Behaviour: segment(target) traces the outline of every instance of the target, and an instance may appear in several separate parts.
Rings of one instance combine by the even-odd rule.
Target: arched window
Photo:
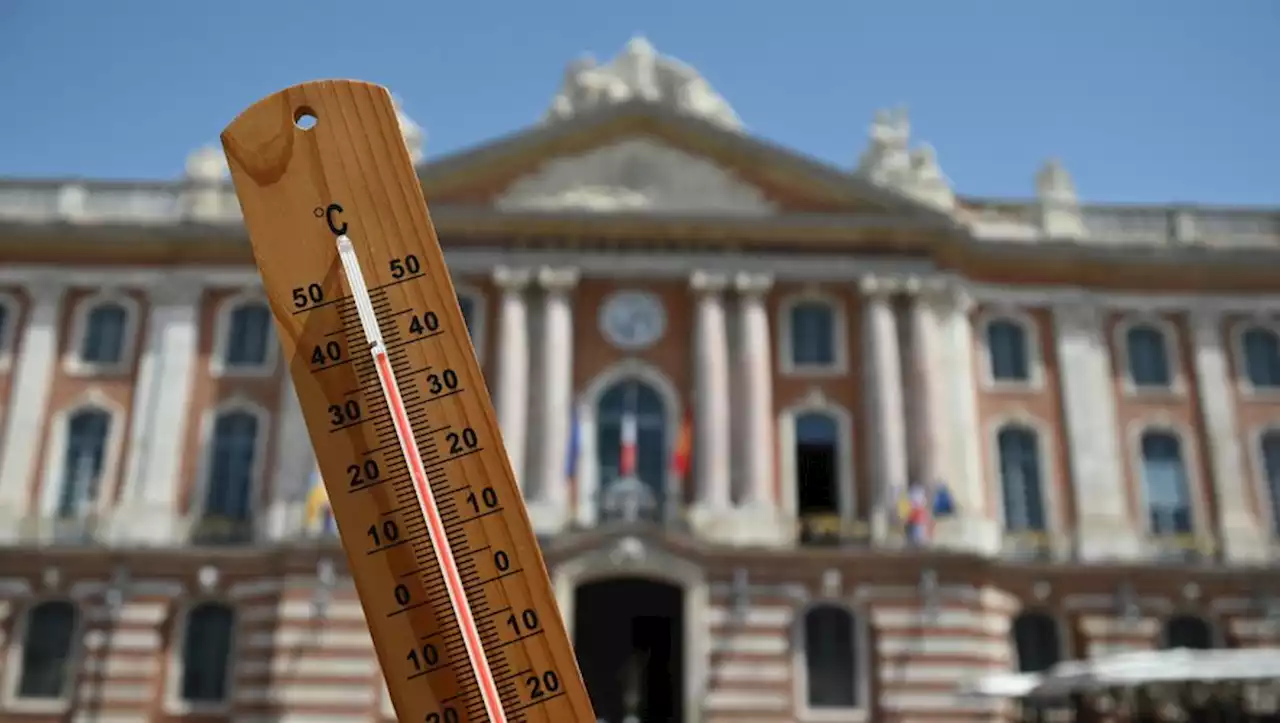
[[[1157,327],[1146,324],[1131,326],[1127,331],[1125,337],[1128,361],[1128,373],[1134,385],[1140,387],[1169,387],[1172,383],[1172,367],[1165,333]]]
[[[821,605],[809,608],[803,619],[803,638],[807,688],[806,697],[808,707],[812,709],[833,708],[853,708],[859,706],[859,675],[857,653],[857,629],[855,616],[847,609],[833,605]]]
[[[232,609],[221,603],[203,603],[193,608],[187,616],[183,637],[182,670],[180,696],[186,702],[200,704],[215,704],[224,702],[228,694],[232,645],[234,636],[235,616]]]
[[[118,364],[124,359],[127,336],[129,312],[122,304],[112,301],[97,303],[86,314],[83,335],[80,340],[79,357],[81,362],[98,365],[111,365]]]
[[[1266,488],[1269,494],[1269,501],[1273,533],[1280,534],[1280,430],[1268,430],[1262,436],[1260,441],[1261,463]]]
[[[73,519],[88,514],[98,499],[112,417],[109,412],[96,408],[86,408],[74,412],[66,421],[66,443],[61,474],[57,511],[58,519]]]
[[[1251,386],[1256,388],[1269,389],[1280,387],[1280,335],[1270,329],[1255,327],[1247,330],[1242,334],[1241,341],[1246,376]]]
[[[1042,464],[1037,433],[1032,429],[1021,425],[1012,424],[1002,427],[997,434],[997,441],[1001,486],[1004,502],[1006,530],[1010,532],[1044,532],[1047,528],[1043,493]]]
[[[1020,323],[1009,319],[995,319],[987,325],[987,342],[992,379],[997,382],[1025,382],[1030,380],[1030,351],[1026,331]]]
[[[74,675],[71,665],[77,627],[77,610],[69,601],[48,601],[33,607],[28,614],[24,636],[16,697],[26,699],[59,699],[69,694]]]
[[[1011,632],[1017,657],[1018,671],[1024,673],[1035,673],[1047,671],[1060,661],[1062,648],[1057,621],[1049,615],[1042,612],[1023,612],[1014,619]]]
[[[814,300],[795,303],[789,311],[790,333],[790,341],[792,364],[796,367],[827,367],[835,365],[837,357],[836,340],[836,314],[831,304]]]
[[[458,282],[455,287],[456,299],[474,351],[479,361],[484,362],[485,356],[486,316],[486,299],[484,293],[480,289],[469,286],[463,282]]]
[[[598,476],[601,502],[608,508],[611,485],[622,480],[639,480],[647,494],[651,516],[663,512],[666,495],[666,474],[669,466],[667,456],[667,409],[658,391],[643,381],[633,378],[616,382],[600,396],[596,416]],[[607,509],[603,509],[605,517],[617,515]],[[633,466],[628,476],[625,467],[629,464]]]
[[[274,341],[272,335],[272,319],[270,309],[262,302],[241,302],[234,307],[226,317],[227,325],[223,360],[224,366],[230,369],[257,368],[266,365],[270,357],[270,346]]]
[[[203,511],[204,521],[202,532],[206,537],[239,540],[247,533],[246,524],[250,521],[258,450],[259,418],[249,411],[237,410],[220,412],[215,421],[211,443],[205,506]]]
[[[1141,436],[1142,475],[1148,510],[1148,521],[1151,534],[1159,536],[1190,534],[1193,528],[1193,520],[1186,466],[1182,456],[1180,439],[1174,434],[1161,431],[1147,431]]]
[[[0,294],[0,355],[7,355],[13,353],[14,339],[17,321],[16,305],[10,296]]]
[[[476,302],[470,295],[458,294],[457,300],[465,322],[469,334],[473,334],[475,326],[474,318],[476,313]]]
[[[838,466],[839,434],[837,421],[828,414],[820,412],[806,412],[795,417],[796,471],[798,512],[801,516],[812,515],[835,514],[839,512]]]
[[[1211,625],[1201,617],[1193,615],[1178,615],[1167,620],[1163,628],[1162,641],[1164,649],[1183,648],[1206,650],[1216,647],[1214,643],[1214,633]]]

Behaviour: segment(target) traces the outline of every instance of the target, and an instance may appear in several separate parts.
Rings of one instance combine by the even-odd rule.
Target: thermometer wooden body
[[[531,524],[506,455],[495,416],[389,93],[378,85],[352,81],[318,81],[290,87],[247,108],[221,136],[257,264],[377,654],[399,720],[414,723],[595,722],[594,716]]]

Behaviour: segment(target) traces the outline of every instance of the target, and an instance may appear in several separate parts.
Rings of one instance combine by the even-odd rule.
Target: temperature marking
[[[351,289],[362,328],[376,367],[380,386],[393,419],[396,435],[409,472],[412,476],[417,499],[430,531],[430,537],[435,545],[439,567],[446,583],[448,594],[463,633],[463,642],[481,688],[481,696],[490,720],[494,723],[507,723],[497,684],[482,649],[479,631],[467,600],[467,596],[437,502],[432,492],[404,402],[388,357],[385,343],[354,248],[348,235],[340,235],[337,240],[338,252],[348,284]],[[377,548],[371,553],[383,551],[387,548]],[[402,608],[399,613],[413,608]]]
[[[596,720],[540,550],[505,450],[498,422],[412,162],[402,142],[390,93],[378,86],[352,81],[319,81],[286,88],[245,110],[221,135],[258,270],[340,536],[348,575],[354,584],[397,719],[410,723],[592,723]],[[306,114],[317,122],[305,131],[293,122]],[[334,555],[321,545],[313,554]]]

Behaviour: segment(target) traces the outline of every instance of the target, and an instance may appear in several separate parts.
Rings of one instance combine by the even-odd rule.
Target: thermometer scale
[[[317,81],[287,88],[254,104],[226,127],[222,141],[256,261],[383,674],[399,721],[418,723],[588,723],[595,720],[530,522],[503,446],[494,412],[388,91],[380,86],[352,81]]]

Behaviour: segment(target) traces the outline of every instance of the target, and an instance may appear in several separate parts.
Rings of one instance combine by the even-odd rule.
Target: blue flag
[[[943,483],[939,482],[936,486],[933,498],[933,516],[936,518],[947,517],[955,514],[955,504],[951,493],[948,487]]]

